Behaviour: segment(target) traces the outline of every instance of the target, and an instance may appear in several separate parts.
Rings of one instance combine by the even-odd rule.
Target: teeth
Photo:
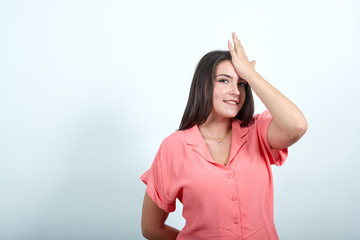
[[[227,103],[234,104],[238,104],[234,101],[224,101]]]

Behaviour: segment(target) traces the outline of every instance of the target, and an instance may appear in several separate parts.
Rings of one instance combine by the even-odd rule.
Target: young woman
[[[271,165],[282,165],[287,157],[287,148],[301,138],[307,129],[307,122],[300,110],[295,105],[264,79],[255,70],[255,61],[249,61],[237,36],[233,32],[232,36],[234,47],[229,40],[228,45],[229,51],[214,51],[207,54],[200,60],[194,75],[186,108],[178,131],[172,134],[163,141],[157,153],[151,168],[141,176],[142,181],[148,186],[144,198],[141,224],[143,236],[148,239],[248,239],[278,239],[273,218],[273,185]],[[165,224],[169,213],[175,210],[176,197],[183,203],[183,215],[186,221],[184,228],[180,231]],[[268,110],[254,116],[254,106],[252,90],[256,93]]]

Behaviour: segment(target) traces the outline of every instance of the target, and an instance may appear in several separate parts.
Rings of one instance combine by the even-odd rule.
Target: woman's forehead
[[[229,60],[225,60],[221,62],[217,65],[215,72],[215,76],[222,75],[227,75],[231,77],[232,78],[239,78],[239,77],[232,63]]]

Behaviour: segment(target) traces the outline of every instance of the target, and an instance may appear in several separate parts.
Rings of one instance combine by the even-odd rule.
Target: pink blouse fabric
[[[240,120],[232,119],[232,143],[228,165],[224,166],[213,161],[209,151],[197,125],[189,129],[174,132],[163,141],[156,155],[151,168],[142,175],[141,179],[147,186],[147,193],[154,202],[162,209],[167,212],[171,212],[175,210],[176,197],[183,205],[183,216],[187,222],[176,239],[182,240],[195,239],[199,240],[232,239],[253,240],[278,239],[273,218],[273,184],[271,164],[281,166],[287,157],[288,149],[277,150],[271,149],[267,136],[268,128],[272,118],[268,110],[254,116],[254,123],[248,127],[240,128]]]

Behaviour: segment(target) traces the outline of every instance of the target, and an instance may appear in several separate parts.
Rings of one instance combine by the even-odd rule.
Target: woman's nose
[[[230,94],[233,95],[240,95],[240,91],[237,83],[235,84],[231,84]]]

